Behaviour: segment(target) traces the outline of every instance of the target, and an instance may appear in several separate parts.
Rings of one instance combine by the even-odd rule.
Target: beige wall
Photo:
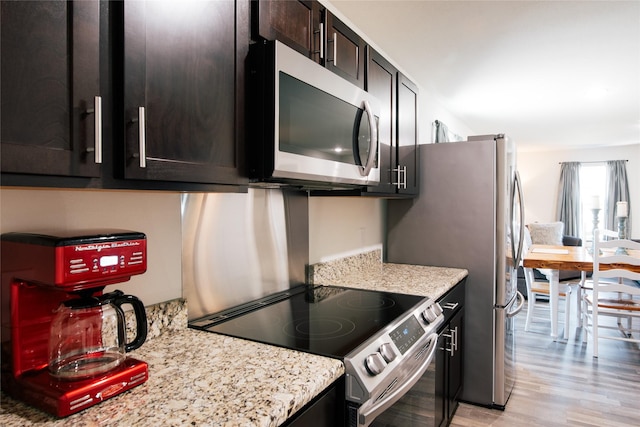
[[[2,188],[0,193],[0,232],[85,229],[96,228],[121,228],[144,232],[148,240],[148,269],[145,274],[132,277],[131,281],[116,286],[124,291],[138,296],[147,305],[182,297],[181,270],[181,232],[180,193],[91,190],[20,189]],[[342,197],[316,197],[309,200],[310,242],[310,261],[314,263],[382,247],[383,237],[383,201],[378,199]]]
[[[78,190],[18,189],[2,188],[0,192],[0,232],[41,230],[45,229],[122,228],[145,232],[148,239],[148,270],[145,274],[133,277],[131,281],[120,286],[125,292],[137,295],[148,305],[182,296],[181,273],[181,232],[180,197],[179,193]],[[311,197],[309,201],[309,254],[311,264],[383,247],[385,233],[384,200],[369,198],[343,197]],[[631,187],[631,208],[634,215],[632,227],[634,238],[640,238],[640,144],[635,145],[592,149],[534,152],[518,152],[519,167],[522,178],[526,205],[525,222],[554,221],[560,168],[559,162],[629,159],[627,168]]]
[[[147,305],[182,297],[181,272],[181,232],[180,197],[179,193],[75,190],[8,189],[4,188],[0,190],[0,229],[2,233],[14,231],[75,230],[98,228],[119,228],[143,232],[147,235],[148,251],[148,268],[145,274],[132,277],[130,281],[110,287],[138,296]]]
[[[309,201],[309,260],[311,264],[377,249],[381,249],[384,235],[383,200],[368,198],[344,197],[311,197]]]
[[[577,161],[585,161],[628,160],[627,167],[627,172],[629,180],[632,217],[632,238],[640,238],[640,144],[605,147],[589,149],[560,150],[554,151],[518,152],[518,167],[522,178],[525,201],[525,223],[554,221],[556,217],[558,186],[560,175],[560,162]]]

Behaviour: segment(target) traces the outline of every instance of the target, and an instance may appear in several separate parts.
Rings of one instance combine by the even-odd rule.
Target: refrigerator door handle
[[[516,169],[515,179],[516,185],[517,183],[519,201],[520,213],[520,217],[519,244],[517,265],[519,265],[522,260],[523,256],[524,240],[524,230],[525,226],[524,221],[524,211],[525,207],[521,181],[518,171]]]
[[[513,191],[511,199],[512,207],[512,217],[510,222],[511,234],[511,246],[513,263],[513,267],[517,268],[521,261],[524,242],[524,207],[521,182],[517,169],[515,172],[514,184],[512,187]],[[514,209],[516,193],[517,194],[519,207],[519,215],[520,219],[519,224],[520,228],[518,231],[519,235],[517,251],[513,237],[514,235]]]
[[[518,302],[516,308],[511,311],[507,312],[506,315],[507,318],[513,317],[519,313],[522,309],[524,305],[525,300],[524,297],[521,292],[518,291],[516,295],[516,300],[518,300]]]

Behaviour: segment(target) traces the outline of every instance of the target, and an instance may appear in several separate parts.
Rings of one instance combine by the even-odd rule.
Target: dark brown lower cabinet
[[[342,377],[325,390],[318,396],[295,414],[282,425],[285,427],[346,427],[345,414],[345,382],[344,377]]]
[[[439,332],[438,349],[436,356],[436,418],[435,427],[448,426],[458,406],[463,384],[464,330],[464,280],[438,301],[444,310],[445,322]]]

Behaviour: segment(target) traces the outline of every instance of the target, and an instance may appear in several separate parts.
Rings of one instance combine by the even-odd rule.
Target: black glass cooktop
[[[257,302],[249,307],[238,308],[233,311],[242,313],[230,319],[224,319],[231,311],[201,318],[190,322],[190,327],[331,357],[342,358],[368,338],[425,299],[419,296],[325,286],[310,287],[304,286],[287,292],[283,298],[267,305],[263,302]]]

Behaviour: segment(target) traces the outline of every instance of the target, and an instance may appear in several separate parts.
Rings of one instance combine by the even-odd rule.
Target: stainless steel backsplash
[[[278,189],[250,188],[246,194],[207,193],[191,193],[182,195],[182,270],[183,294],[187,301],[189,320],[251,301],[305,282],[305,269],[308,263],[308,197],[306,192]]]

